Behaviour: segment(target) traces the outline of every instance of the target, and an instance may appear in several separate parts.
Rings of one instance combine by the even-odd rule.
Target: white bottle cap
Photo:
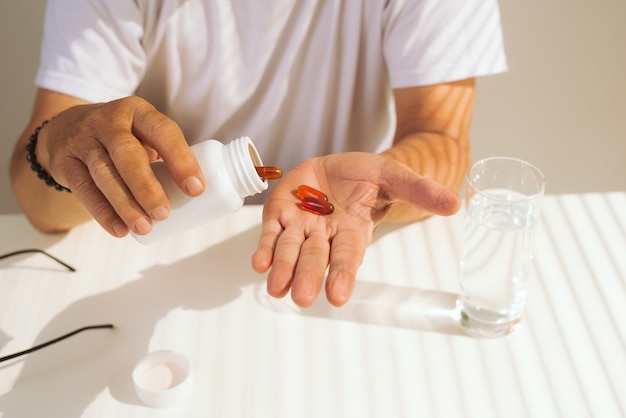
[[[149,406],[156,408],[167,408],[175,405],[190,389],[192,384],[191,380],[191,370],[189,362],[183,354],[169,350],[160,350],[147,355],[138,362],[133,371],[132,376],[136,392],[140,400]]]

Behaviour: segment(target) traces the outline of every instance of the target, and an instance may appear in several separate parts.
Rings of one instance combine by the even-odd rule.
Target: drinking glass
[[[545,178],[540,170],[523,160],[507,157],[493,157],[478,161],[470,169],[467,176],[465,201],[466,215],[463,248],[460,266],[460,292],[457,306],[460,312],[461,327],[469,335],[479,337],[501,337],[514,331],[521,320],[527,295],[527,283],[533,255],[533,231],[538,221],[545,188]]]

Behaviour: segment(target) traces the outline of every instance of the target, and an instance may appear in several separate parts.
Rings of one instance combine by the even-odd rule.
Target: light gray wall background
[[[542,169],[547,177],[548,193],[558,193],[626,190],[626,26],[622,23],[626,15],[626,0],[501,0],[501,9],[510,71],[505,74],[480,79],[472,138],[475,160],[486,156],[507,155],[526,159]],[[8,166],[13,144],[27,122],[35,91],[33,83],[38,61],[45,0],[24,1],[1,1],[0,6],[0,125],[2,132],[0,143],[0,213],[17,213],[19,209],[11,193],[8,177]]]

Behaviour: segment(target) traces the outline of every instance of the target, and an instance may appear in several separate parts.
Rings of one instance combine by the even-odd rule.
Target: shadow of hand
[[[122,403],[139,404],[132,385],[131,375],[134,364],[149,351],[149,344],[157,323],[172,310],[183,309],[206,311],[223,305],[240,297],[241,287],[256,281],[263,281],[262,277],[253,272],[247,260],[254,249],[260,228],[250,229],[199,253],[169,265],[157,265],[141,272],[141,277],[120,287],[84,298],[68,306],[48,323],[37,337],[36,344],[52,339],[82,326],[104,323],[113,323],[116,329],[85,332],[35,353],[8,363],[3,367],[9,367],[24,361],[20,375],[11,392],[0,397],[0,410],[5,418],[40,415],[72,417],[80,416],[100,392],[108,388],[112,396]]]

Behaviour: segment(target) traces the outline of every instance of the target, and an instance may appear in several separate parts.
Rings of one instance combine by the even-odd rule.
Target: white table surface
[[[21,215],[0,216],[1,253],[32,247],[42,248],[77,268],[72,274],[42,255],[34,254],[0,260],[0,356],[16,352],[86,325],[114,322],[116,329],[87,331],[36,353],[0,364],[0,416],[5,417],[382,417],[626,417],[626,193],[547,196],[536,238],[536,253],[525,317],[519,330],[503,339],[481,340],[461,335],[452,313],[457,291],[459,240],[462,233],[462,215],[429,220],[396,228],[381,228],[366,255],[353,300],[343,309],[330,308],[323,299],[307,310],[298,309],[288,300],[274,300],[265,294],[265,277],[252,272],[250,261],[260,230],[260,206],[248,206],[232,216],[152,246],[142,246],[129,237],[120,240],[110,237],[92,221],[64,235],[48,236],[35,232]],[[131,384],[131,367],[146,353],[161,349],[176,349],[189,357],[195,381],[190,396],[173,409],[153,409],[139,403]]]

